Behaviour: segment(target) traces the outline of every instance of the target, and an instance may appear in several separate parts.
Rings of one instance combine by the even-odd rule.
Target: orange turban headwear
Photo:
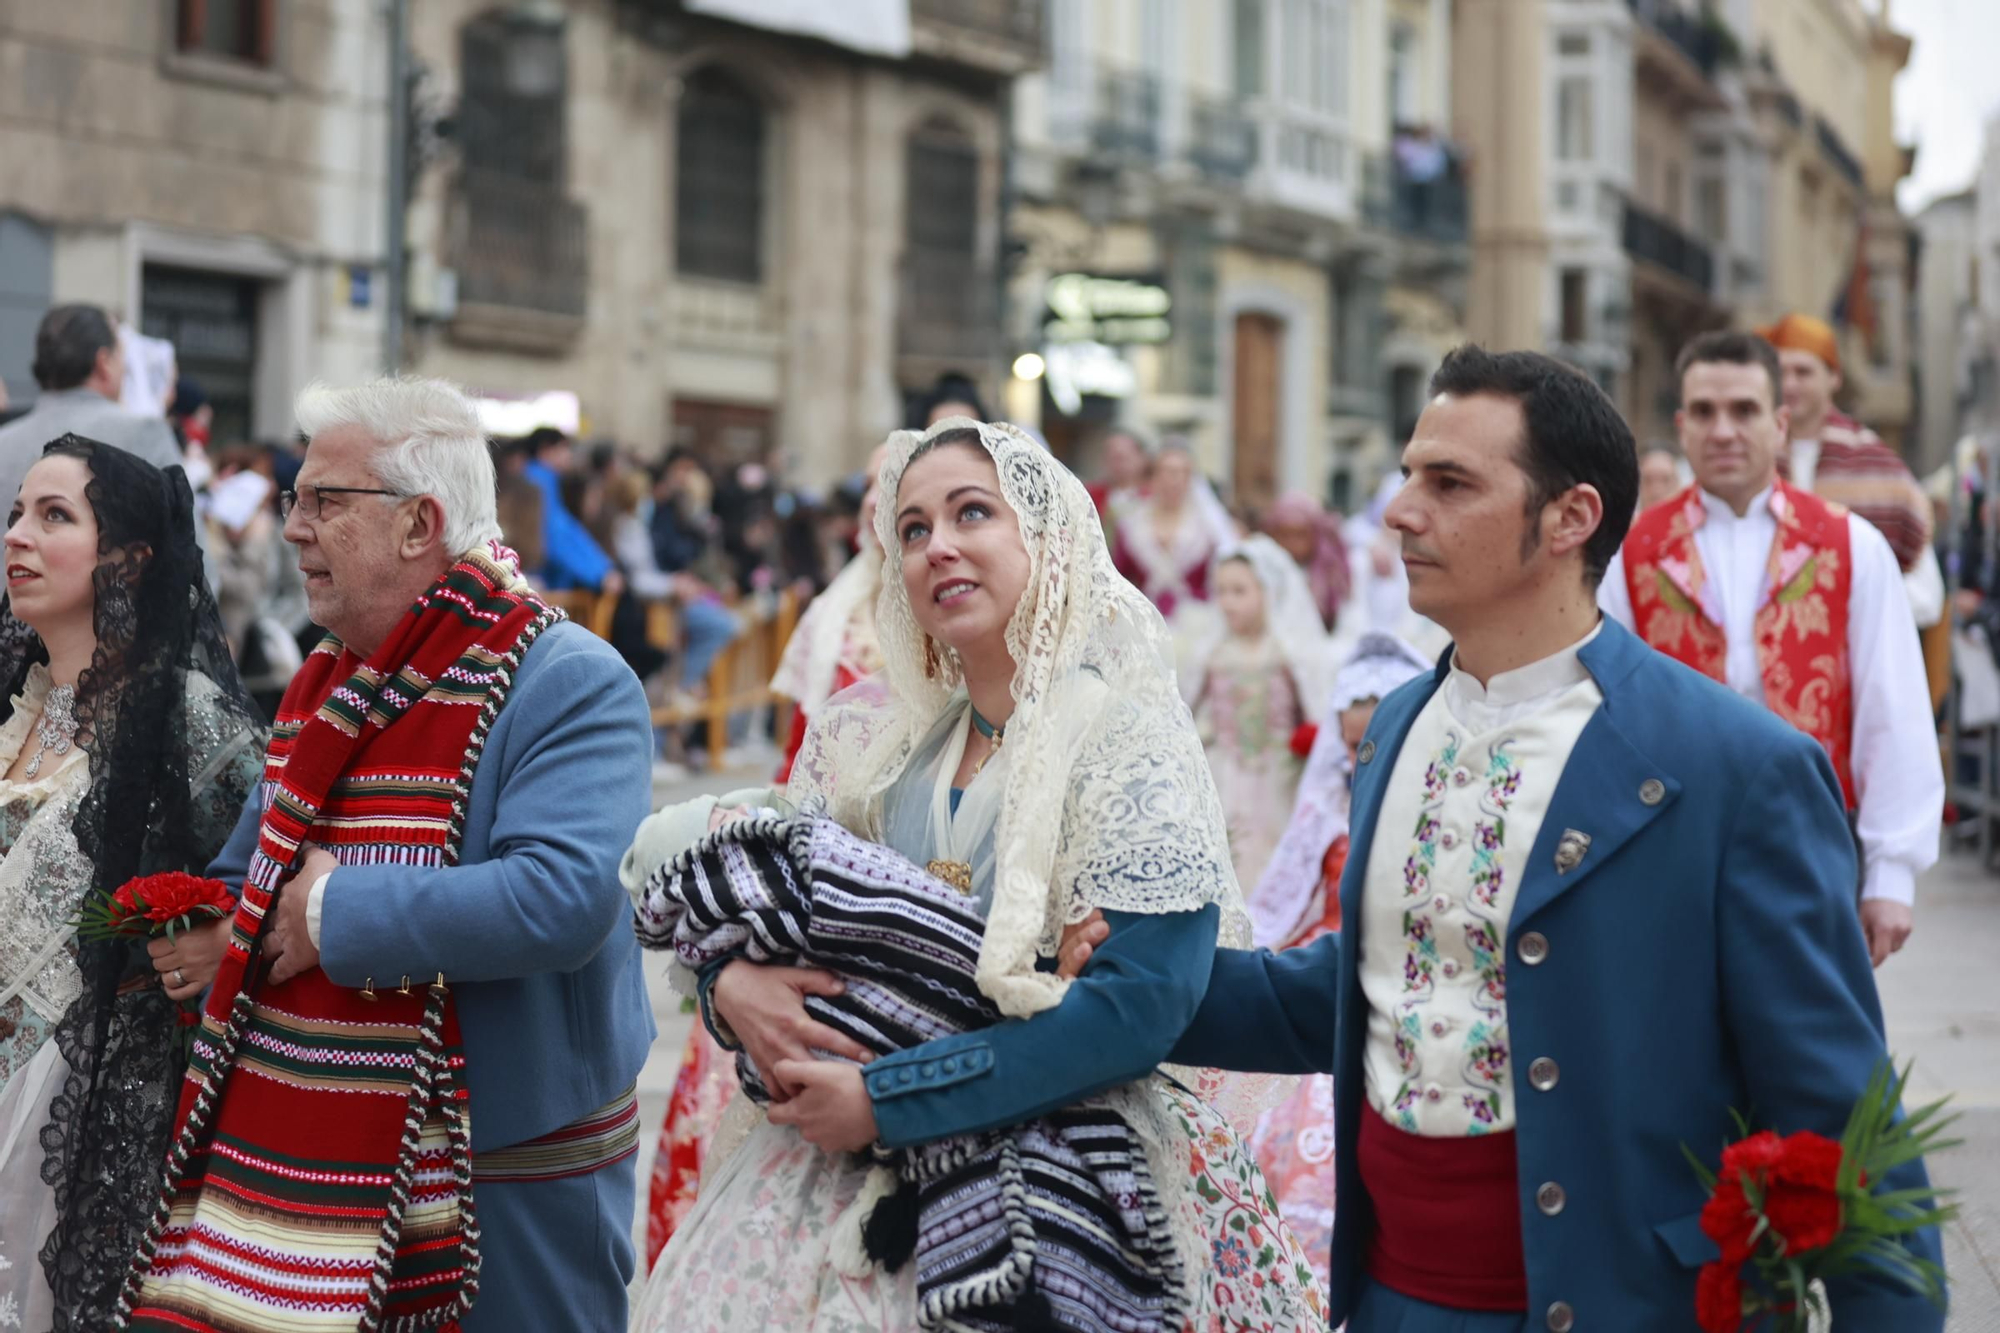
[[[1755,331],[1779,350],[1796,350],[1812,353],[1837,372],[1840,368],[1840,358],[1837,338],[1832,327],[1822,320],[1798,313],[1790,313],[1773,325]]]

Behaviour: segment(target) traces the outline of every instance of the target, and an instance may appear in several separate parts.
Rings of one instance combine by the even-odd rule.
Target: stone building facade
[[[416,178],[411,209],[411,365],[495,396],[578,395],[585,434],[611,437],[647,453],[686,443],[718,463],[761,460],[810,485],[853,471],[905,413],[905,401],[951,370],[996,390],[1004,100],[1009,80],[1041,60],[1040,5],[1029,0],[916,0],[908,6],[907,54],[885,55],[726,18],[733,5],[624,0],[495,6],[486,0],[426,0],[412,9],[411,48],[424,71],[418,100],[435,104],[450,133]]]
[[[387,26],[374,0],[252,0],[213,8],[197,0],[70,0],[9,6],[0,31],[0,140],[6,147],[0,178],[0,373],[15,407],[36,393],[29,371],[35,325],[50,303],[98,302],[137,329],[175,342],[182,372],[202,384],[217,408],[216,438],[283,435],[290,428],[291,397],[311,378],[358,379],[378,367],[382,350],[383,161],[387,130]]]

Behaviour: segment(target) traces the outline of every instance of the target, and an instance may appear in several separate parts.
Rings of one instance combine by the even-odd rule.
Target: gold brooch
[[[963,894],[972,894],[971,869],[969,863],[951,860],[935,859],[927,862],[926,869],[930,874]]]

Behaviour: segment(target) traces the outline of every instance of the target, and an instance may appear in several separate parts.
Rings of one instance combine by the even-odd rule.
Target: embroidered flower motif
[[[1214,1267],[1219,1274],[1227,1278],[1238,1277],[1250,1270],[1250,1255],[1242,1239],[1234,1234],[1213,1240],[1212,1245]]]

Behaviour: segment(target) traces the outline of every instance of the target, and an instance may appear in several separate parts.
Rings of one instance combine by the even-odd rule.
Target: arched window
[[[755,284],[763,280],[767,118],[762,104],[740,81],[723,69],[708,67],[687,79],[678,108],[675,223],[677,271],[684,275]]]

